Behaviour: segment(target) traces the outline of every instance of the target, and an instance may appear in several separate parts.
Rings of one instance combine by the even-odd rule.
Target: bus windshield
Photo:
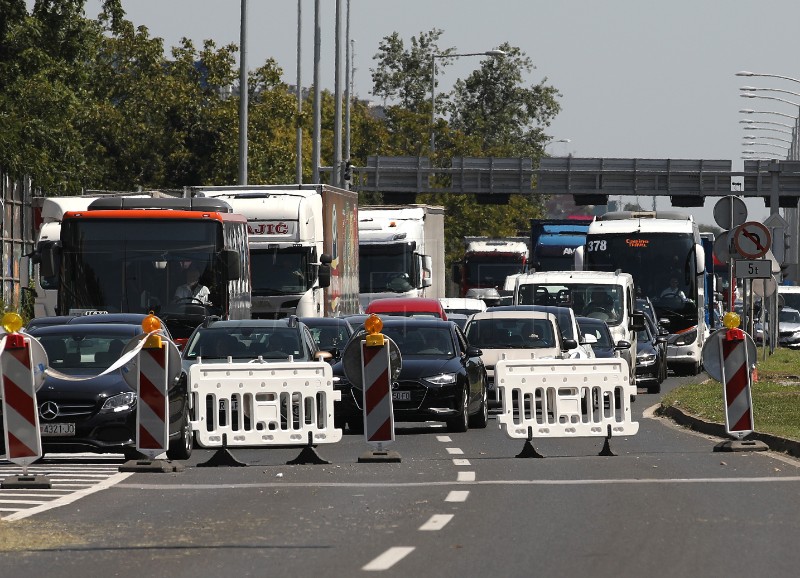
[[[702,289],[697,286],[693,236],[689,233],[651,233],[634,232],[629,233],[594,235],[587,236],[585,257],[587,270],[608,271],[621,270],[632,275],[635,283],[638,297],[650,297],[659,315],[670,318],[670,332],[697,324],[698,303],[702,308],[702,299],[698,298]]]
[[[170,219],[77,219],[65,220],[62,226],[62,258],[60,311],[65,314],[93,310],[113,312],[157,312],[178,301],[183,294],[178,288],[189,285],[195,300],[214,309],[224,305],[226,286],[224,272],[217,258],[222,242],[220,222],[212,220],[182,220],[179,227]],[[198,284],[207,288],[204,292]]]

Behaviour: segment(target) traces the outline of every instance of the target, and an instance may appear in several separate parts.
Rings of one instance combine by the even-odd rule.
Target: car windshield
[[[455,345],[450,330],[446,327],[411,326],[401,327],[384,327],[382,332],[393,340],[397,345],[402,355],[423,355],[451,357],[455,355]]]
[[[260,356],[265,359],[284,359],[291,355],[296,359],[305,359],[306,353],[301,341],[299,331],[286,327],[251,327],[217,328],[211,327],[197,331],[186,347],[184,355],[185,359],[195,359],[199,357],[214,359],[224,359],[230,357],[234,359],[254,359]]]
[[[556,340],[552,323],[545,319],[503,318],[475,319],[468,325],[466,335],[469,343],[477,347],[489,349],[511,349],[550,348],[556,346]]]
[[[317,327],[309,327],[312,335],[319,348],[325,350],[335,348],[343,348],[349,339],[350,334],[345,325],[324,325]]]
[[[47,354],[50,367],[61,370],[67,369],[85,369],[102,370],[106,369],[119,359],[126,344],[133,336],[128,337],[115,333],[93,333],[77,332],[72,334],[44,335],[37,337]]]
[[[790,310],[784,309],[779,312],[779,322],[790,323],[800,323],[800,312],[794,310]]]
[[[579,323],[581,334],[594,336],[597,340],[596,346],[606,348],[612,347],[610,333],[599,326],[582,324]]]

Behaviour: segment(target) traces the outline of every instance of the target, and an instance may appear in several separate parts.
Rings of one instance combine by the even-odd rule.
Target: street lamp
[[[776,144],[772,143],[748,141],[744,141],[741,145],[746,146],[771,147],[782,149],[785,150],[790,150],[791,146]]]
[[[764,127],[746,126],[743,130],[750,131],[766,131],[779,133],[789,135],[793,135],[795,131],[783,129],[779,129],[768,127]]]
[[[796,118],[795,116],[788,114],[776,111],[758,111],[751,109],[740,109],[739,112],[746,114],[771,114],[788,118],[795,120]]]
[[[768,121],[756,121],[748,119],[740,119],[739,123],[751,125],[758,124],[766,124],[786,127],[792,129],[794,128],[794,125],[783,123]],[[749,131],[749,126],[744,128]]]
[[[432,157],[435,150],[435,101],[436,71],[435,62],[437,58],[454,58],[470,56],[486,56],[497,57],[507,55],[504,50],[494,49],[482,52],[464,53],[456,53],[434,54],[431,57],[431,106],[432,104],[431,121],[430,152]]]
[[[559,143],[570,143],[572,139],[566,138],[562,138],[564,139],[559,139],[551,140],[544,144],[543,151],[546,151],[546,148],[552,144]]]
[[[748,93],[747,92],[740,94],[741,97],[750,98],[760,98],[765,99],[774,100],[786,103],[796,107],[800,107],[800,104],[783,98],[757,94],[753,93]]]
[[[787,143],[791,143],[794,141],[779,138],[775,137],[759,135],[758,136],[754,135],[744,135],[743,138],[746,139],[752,139],[750,140],[761,139],[773,140]]]
[[[778,92],[788,94],[795,96],[800,96],[800,93],[792,91],[781,89],[775,88],[761,87],[743,86],[739,90],[748,92],[767,91]]]
[[[773,74],[767,73],[758,73],[747,71],[742,71],[735,73],[736,76],[749,77],[766,77],[783,79],[788,80],[795,82],[800,83],[800,80],[791,77]]]

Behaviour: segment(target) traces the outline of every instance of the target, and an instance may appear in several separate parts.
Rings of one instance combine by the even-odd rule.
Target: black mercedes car
[[[75,452],[122,453],[129,459],[140,456],[136,449],[136,427],[137,393],[125,382],[121,368],[104,375],[99,375],[119,359],[124,348],[130,340],[143,333],[141,323],[107,323],[95,321],[86,323],[70,323],[29,328],[28,334],[40,341],[47,354],[50,368],[71,377],[97,376],[79,381],[47,375],[42,386],[37,393],[43,453]],[[188,459],[192,449],[192,433],[189,418],[188,390],[177,378],[169,390],[169,448],[166,455],[171,459]]]
[[[396,343],[402,356],[402,368],[397,380],[392,383],[392,394],[395,422],[444,421],[450,431],[464,432],[470,427],[485,428],[488,420],[487,387],[487,374],[481,358],[481,350],[469,345],[463,333],[454,322],[431,319],[391,318],[383,317],[383,333]],[[335,414],[338,428],[346,424],[353,433],[363,432],[363,391],[346,378],[343,361],[333,365],[334,387],[342,392],[342,400],[336,404]],[[364,335],[363,329],[352,336],[351,343],[360,341]]]
[[[667,361],[665,345],[667,340],[667,335],[655,335],[651,323],[647,322],[642,329],[637,332],[637,354],[636,369],[637,383],[647,383],[648,393],[660,393],[661,385],[667,376]]]

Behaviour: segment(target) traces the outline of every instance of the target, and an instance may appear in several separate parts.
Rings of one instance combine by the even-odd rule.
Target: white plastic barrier
[[[630,385],[628,363],[622,359],[539,360],[500,360],[495,367],[495,382],[503,401],[502,412],[497,418],[500,425],[511,438],[578,437],[635,435],[640,424],[631,420],[631,396],[636,394],[635,386]]]
[[[203,447],[237,447],[275,445],[296,446],[339,442],[343,431],[334,427],[334,401],[340,400],[341,392],[334,390],[331,365],[325,362],[293,362],[201,363],[190,366],[188,377],[195,419],[192,423],[197,442]]]

